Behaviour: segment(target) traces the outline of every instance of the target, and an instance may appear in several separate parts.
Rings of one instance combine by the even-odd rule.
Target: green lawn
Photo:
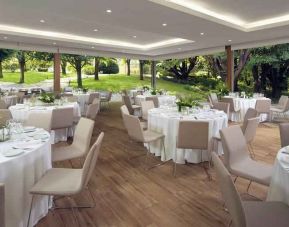
[[[119,92],[124,89],[130,89],[138,87],[143,87],[141,86],[146,85],[150,86],[150,78],[145,78],[145,80],[143,81],[139,80],[139,76],[135,75],[128,76],[124,75],[100,75],[100,80],[95,82],[94,78],[84,78],[83,81],[83,87],[96,90],[110,90],[115,92]],[[203,98],[207,95],[204,93],[195,93],[191,91],[185,89],[185,85],[175,83],[168,81],[163,80],[158,78],[157,83],[157,88],[160,89],[164,89],[171,92],[176,92],[177,94],[188,95],[194,95]],[[71,82],[72,87],[77,87],[77,83],[76,80],[75,80]]]
[[[34,72],[30,71],[25,73],[25,84],[33,84],[38,83],[44,80],[53,78],[53,73],[47,72]],[[3,72],[4,79],[3,77],[2,79],[1,77],[0,82],[9,82],[18,83],[19,81],[20,76],[20,72],[14,72],[16,73],[8,72]]]

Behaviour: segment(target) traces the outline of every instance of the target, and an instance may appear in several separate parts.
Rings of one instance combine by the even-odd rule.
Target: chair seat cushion
[[[258,202],[246,201],[248,202],[243,202],[244,212],[245,212],[246,220],[247,227],[258,227],[256,226],[265,227],[282,227],[289,226],[289,207],[285,204],[281,202]]]
[[[52,154],[52,161],[54,162],[58,161],[62,161],[77,158],[79,158],[85,155],[85,153],[79,149],[78,149],[72,145],[68,145],[70,146],[65,146],[54,148]]]
[[[164,135],[160,133],[155,132],[150,130],[147,130],[143,132],[144,138],[144,142],[151,142],[159,139],[164,137]]]
[[[267,164],[255,161],[248,157],[233,163],[232,162],[230,172],[234,175],[242,177],[256,182],[265,185],[269,186],[271,180],[272,170],[273,170],[272,166]]]
[[[49,170],[48,170],[42,178],[34,185],[30,191],[30,193],[34,194],[45,195],[62,195],[64,196],[76,194],[80,192],[82,187],[81,186],[81,181],[82,169],[77,169],[57,168],[53,168]]]

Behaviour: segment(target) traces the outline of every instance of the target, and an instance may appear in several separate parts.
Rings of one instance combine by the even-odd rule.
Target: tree
[[[130,76],[131,74],[131,66],[130,65],[131,59],[126,59],[127,69],[127,76]]]
[[[26,55],[27,59],[25,60],[29,60],[30,64],[32,63],[30,62],[34,62],[31,64],[35,66],[33,68],[40,72],[47,72],[49,67],[53,66],[52,65],[52,63],[54,56],[54,54],[53,53],[43,52],[29,51],[31,52],[26,52]],[[27,68],[27,65],[26,66]]]
[[[19,83],[24,83],[25,78],[24,73],[25,75],[25,70],[26,58],[27,52],[22,50],[20,50],[16,52],[16,57],[18,61],[20,69],[20,78]]]
[[[67,61],[63,58],[61,60],[61,70],[63,75],[66,75],[67,73],[66,69],[67,65]]]
[[[13,56],[14,51],[9,49],[0,49],[0,78],[4,78],[3,77],[2,62],[8,59]]]
[[[77,75],[77,83],[79,88],[83,87],[82,86],[82,70],[83,66],[84,66],[88,63],[91,58],[92,57],[77,55],[64,54],[63,57],[66,61],[70,63],[71,66],[75,68]]]
[[[99,80],[99,71],[100,57],[95,57],[94,60],[95,61],[94,64],[94,78],[95,80]]]
[[[139,60],[140,75],[140,80],[144,80],[144,70],[145,60]]]

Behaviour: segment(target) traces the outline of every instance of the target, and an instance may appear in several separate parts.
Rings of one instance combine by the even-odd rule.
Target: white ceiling
[[[234,48],[242,48],[270,44],[289,42],[289,0],[283,0],[196,0],[56,0],[0,0],[0,47],[13,48],[33,49],[47,51],[55,51],[85,54],[148,59],[180,58],[192,55],[216,52],[223,50],[225,45],[230,45]],[[111,9],[112,13],[106,13],[107,9]],[[46,23],[41,23],[42,18]],[[163,26],[164,22],[168,26]]]

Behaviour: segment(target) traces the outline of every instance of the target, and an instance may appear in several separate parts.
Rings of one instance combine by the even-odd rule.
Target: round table
[[[289,205],[289,146],[287,147],[281,148],[278,153],[274,164],[270,185],[267,196],[267,200],[270,201],[280,201],[285,203]]]
[[[160,141],[158,141],[151,143],[151,152],[157,156],[161,156],[161,160],[164,161],[172,159],[176,162],[184,165],[185,161],[192,163],[199,163],[203,161],[207,161],[209,156],[207,151],[204,151],[202,155],[200,150],[182,149],[177,149],[176,146],[178,129],[179,121],[182,120],[201,121],[205,121],[209,122],[209,130],[210,146],[213,146],[213,137],[219,133],[219,130],[228,126],[228,118],[226,114],[222,111],[214,110],[204,110],[200,109],[188,115],[184,114],[178,112],[176,107],[163,107],[159,108],[155,108],[148,111],[148,129],[165,134],[165,147],[166,153],[164,157],[164,155]],[[219,154],[223,153],[221,145],[218,149]],[[177,159],[175,160],[175,154],[177,151]],[[202,156],[203,160],[200,160]]]
[[[160,106],[165,105],[174,105],[176,100],[176,97],[175,96],[165,95],[158,95],[157,98],[158,96],[159,104]],[[136,97],[135,104],[140,106],[142,101],[146,101],[146,97],[149,97],[153,95],[137,95]]]
[[[41,129],[34,129],[35,131],[20,134],[18,138],[13,141],[8,141],[0,143],[0,182],[5,184],[5,209],[6,227],[26,227],[31,203],[31,197],[29,191],[32,187],[44,174],[47,170],[51,168],[51,146],[49,133]],[[32,211],[32,219],[31,223],[35,224],[48,213],[49,204],[48,197],[44,196],[38,196]],[[23,153],[13,157],[6,157],[8,151],[16,151],[23,151]]]
[[[25,122],[28,118],[30,112],[43,112],[47,111],[52,112],[53,109],[58,108],[62,108],[73,107],[74,111],[74,116],[75,122],[79,122],[78,121],[81,116],[80,109],[78,103],[65,103],[65,104],[58,106],[35,106],[31,107],[28,105],[22,104],[18,104],[14,106],[9,107],[9,109],[12,115],[13,119],[21,122]],[[67,140],[67,136],[72,136],[73,134],[73,130],[68,130],[68,134],[66,129],[60,129],[56,130],[52,130],[51,133],[51,139],[52,143],[56,143],[60,141],[65,141]]]

